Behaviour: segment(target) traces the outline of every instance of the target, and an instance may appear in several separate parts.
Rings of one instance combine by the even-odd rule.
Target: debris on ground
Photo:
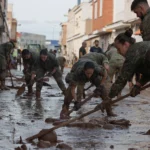
[[[73,150],[71,149],[73,148],[68,145],[64,143],[60,143],[62,144],[58,144],[56,148],[57,148],[65,150]]]
[[[41,140],[45,141],[49,141],[51,143],[57,143],[57,135],[55,131],[51,131],[51,132],[37,139],[40,141]],[[48,129],[42,129],[44,130],[40,131],[39,135],[40,134],[44,132],[48,131]]]

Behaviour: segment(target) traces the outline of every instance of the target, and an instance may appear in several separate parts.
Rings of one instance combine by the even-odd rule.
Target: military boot
[[[28,92],[24,95],[27,96],[32,96],[33,93],[32,86],[28,86]]]
[[[41,92],[40,91],[36,91],[36,100],[40,100],[41,98]]]
[[[70,118],[69,115],[69,107],[68,107],[64,105],[63,104],[62,109],[60,113],[60,119],[69,119]]]
[[[106,109],[107,116],[112,117],[118,116],[117,115],[113,113],[111,106],[112,105],[108,105],[105,107]]]
[[[5,81],[1,81],[1,90],[11,90],[5,85]]]

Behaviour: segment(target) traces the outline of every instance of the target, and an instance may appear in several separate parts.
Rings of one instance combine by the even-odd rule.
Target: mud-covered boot
[[[62,109],[60,113],[60,119],[69,119],[70,118],[69,113],[69,107],[63,105]]]
[[[32,96],[33,92],[32,87],[29,86],[28,88],[28,92],[24,95],[27,96]]]
[[[106,109],[107,116],[112,117],[118,116],[117,115],[113,113],[111,106],[112,105],[108,105],[105,107]]]
[[[40,91],[36,91],[36,100],[40,100],[41,98],[41,92]]]
[[[1,90],[11,90],[5,85],[5,81],[1,81]]]

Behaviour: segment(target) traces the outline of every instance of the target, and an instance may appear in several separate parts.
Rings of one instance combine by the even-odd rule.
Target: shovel
[[[30,83],[28,84],[22,84],[22,85],[18,90],[16,96],[19,96],[23,94],[25,90],[25,87],[33,84],[34,83]],[[43,80],[45,78],[43,77],[37,80],[35,81]]]
[[[87,112],[73,119],[71,119],[60,124],[45,131],[46,132],[42,132],[40,133],[39,131],[39,133],[27,138],[26,140],[30,142],[31,141],[37,138],[39,138],[55,130],[59,128],[67,125],[71,123],[77,121],[75,120],[79,120],[83,118],[84,118],[84,117],[96,112],[100,110],[98,109],[94,109],[92,110]],[[126,94],[126,95],[119,98],[111,102],[110,104],[113,104],[119,101],[120,101],[125,98],[129,96],[130,96],[130,94]],[[149,87],[150,87],[150,84],[147,85],[141,88],[141,91]]]
[[[11,72],[10,69],[11,68],[8,69],[9,71],[11,82],[13,88],[14,86],[14,85]]]
[[[95,94],[93,93],[90,95],[80,103],[80,106],[84,105],[84,104],[90,100],[91,100],[92,96],[93,98]],[[68,113],[69,116],[75,109],[73,109],[75,108],[71,109]]]

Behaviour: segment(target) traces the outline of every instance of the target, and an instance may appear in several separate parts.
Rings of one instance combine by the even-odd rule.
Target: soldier
[[[27,96],[31,96],[33,93],[33,88],[32,90],[33,83],[31,83],[31,74],[33,66],[35,63],[38,56],[36,53],[31,53],[28,49],[24,49],[22,52],[23,65],[24,67],[23,72],[25,76],[25,80],[27,85],[28,91]]]
[[[105,85],[107,90],[109,91],[111,86],[113,82],[113,78],[115,74],[115,78],[116,80],[118,76],[123,65],[125,58],[121,55],[120,55],[114,45],[115,44],[111,44],[111,46],[109,46],[109,49],[106,53],[107,57],[109,61],[109,66],[108,77]],[[119,97],[121,94],[121,93],[117,96]]]
[[[59,65],[61,69],[62,74],[64,72],[64,68],[66,63],[66,61],[65,57],[59,56],[61,57],[57,57],[57,60]]]
[[[5,86],[5,82],[7,67],[9,67],[10,59],[10,54],[13,48],[15,48],[15,47],[14,43],[10,42],[6,42],[8,43],[5,43],[1,45],[0,46],[0,78],[1,86],[1,90],[9,90],[9,88]]]
[[[136,12],[137,17],[141,18],[141,22],[142,20],[140,27],[141,32],[143,40],[145,41],[149,41],[150,39],[150,8],[148,4],[147,0],[134,0],[132,3],[131,8],[132,12],[133,10],[135,14]]]
[[[81,56],[83,57],[79,59],[81,60],[85,60],[87,59],[92,61],[98,64],[99,65],[104,67],[104,71],[105,75],[103,78],[103,80],[106,80],[107,76],[107,72],[109,71],[109,62],[107,58],[104,54],[93,52],[94,53],[89,53],[83,56]],[[84,85],[86,84],[79,84],[77,87],[77,97],[78,101],[81,101],[83,94],[84,90],[83,92],[84,88]]]
[[[36,98],[39,99],[40,99],[42,86],[43,84],[43,80],[41,80],[41,78],[43,78],[46,73],[49,72],[47,73],[51,76],[53,76],[57,83],[60,89],[62,90],[63,94],[65,94],[66,89],[64,84],[62,80],[62,75],[60,69],[59,71],[59,67],[56,57],[54,55],[47,52],[47,49],[44,49],[40,51],[40,55],[36,61],[33,68],[32,73],[32,81],[35,77],[36,75],[37,80],[38,80],[39,78],[40,80],[38,81],[37,81],[37,82],[36,87]]]
[[[121,72],[119,76],[113,85],[112,86],[109,95],[110,98],[114,98],[124,87],[129,79],[133,78],[132,77],[135,73],[139,73],[143,75],[142,76],[139,81],[136,81],[136,86],[135,84],[131,91],[131,96],[135,97],[136,95],[140,93],[140,91],[141,87],[145,85],[146,83],[150,81],[150,42],[147,41],[143,42],[135,43],[135,39],[131,37],[133,32],[131,31],[133,30],[128,30],[124,33],[122,33],[117,36],[115,40],[115,45],[119,52],[119,53],[125,57],[125,61],[122,68]]]
[[[89,59],[95,62],[99,65],[103,66],[108,72],[109,70],[109,62],[107,58],[104,54],[100,53],[92,52],[94,53],[89,53],[81,57],[83,58],[80,59]]]
[[[62,105],[62,110],[60,114],[61,118],[63,118],[67,117],[69,109],[69,106],[72,100],[74,99],[77,107],[80,105],[79,102],[81,100],[78,100],[78,90],[77,93],[77,98],[75,94],[75,89],[77,85],[83,85],[83,87],[85,83],[90,81],[92,83],[99,89],[101,94],[98,96],[101,96],[103,100],[108,100],[107,98],[107,94],[102,82],[105,75],[104,71],[105,72],[103,67],[97,64],[89,59],[79,59],[79,61],[74,64],[70,72],[71,73],[68,73],[66,77],[66,81],[69,85],[69,87],[67,89],[65,97],[63,107]],[[114,115],[111,109],[111,107],[107,107],[106,109],[107,113],[108,116],[112,116]]]

